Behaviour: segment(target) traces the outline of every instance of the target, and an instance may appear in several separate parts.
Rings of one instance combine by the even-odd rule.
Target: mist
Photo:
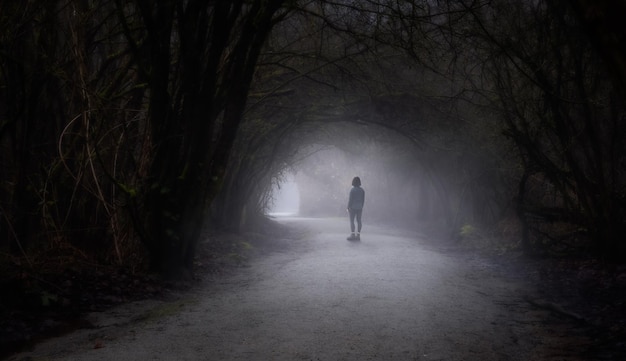
[[[435,201],[437,194],[428,176],[416,158],[410,155],[411,149],[398,138],[388,142],[376,142],[364,143],[360,140],[341,144],[341,148],[337,146],[313,145],[308,151],[309,155],[293,166],[293,171],[288,173],[279,184],[272,189],[273,203],[267,213],[272,216],[289,215],[298,215],[306,217],[341,217],[346,215],[347,203],[353,177],[361,177],[362,188],[367,192],[363,216],[365,222],[415,228],[418,223],[430,221],[441,213],[440,202]]]
[[[300,202],[300,190],[293,173],[287,173],[283,180],[272,188],[272,205],[268,213],[273,216],[295,216],[299,214]]]

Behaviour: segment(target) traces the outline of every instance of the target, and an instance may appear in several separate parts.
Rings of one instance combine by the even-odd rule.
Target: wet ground
[[[574,320],[559,316],[539,299],[536,288],[527,273],[517,273],[514,265],[497,265],[479,256],[449,251],[418,235],[396,231],[381,227],[366,227],[359,242],[346,241],[346,219],[281,218],[280,222],[302,230],[297,236],[256,244],[255,257],[227,275],[208,280],[194,291],[171,295],[165,299],[137,302],[89,315],[89,321],[95,326],[43,342],[30,351],[11,356],[10,360],[481,360],[593,360],[585,349],[589,341]]]

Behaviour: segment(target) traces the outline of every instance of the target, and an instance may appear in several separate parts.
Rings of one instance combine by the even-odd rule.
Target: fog
[[[308,217],[345,217],[352,177],[359,176],[366,194],[363,222],[423,231],[425,227],[443,237],[454,236],[466,225],[477,227],[493,224],[506,206],[505,190],[494,169],[499,166],[484,155],[492,150],[479,138],[473,139],[474,130],[468,122],[457,122],[428,107],[415,105],[408,99],[406,103],[394,103],[377,111],[391,112],[393,121],[404,124],[417,117],[422,127],[400,130],[375,123],[378,118],[375,111],[367,107],[341,117],[349,120],[303,126],[292,133],[283,142],[282,156],[277,158],[283,168],[278,167],[277,174],[290,174],[281,178],[280,186],[273,189],[270,199],[274,199],[274,206],[266,208],[272,213],[288,213]],[[369,124],[359,120],[363,116],[369,116],[375,124]]]
[[[429,180],[416,158],[406,148],[399,146],[400,140],[389,143],[373,142],[359,148],[356,152],[344,144],[343,149],[333,146],[320,146],[293,167],[293,171],[284,176],[279,186],[275,186],[272,191],[273,204],[268,213],[272,215],[299,215],[309,217],[338,217],[345,216],[348,197],[353,177],[360,176],[366,195],[364,214],[364,222],[372,222],[403,226],[412,225],[431,217],[438,212],[438,208],[432,206],[439,203],[432,200],[436,195]]]
[[[272,192],[272,205],[268,213],[273,216],[293,216],[299,214],[300,200],[300,191],[297,183],[296,182],[294,174],[289,172],[279,184],[273,187]]]

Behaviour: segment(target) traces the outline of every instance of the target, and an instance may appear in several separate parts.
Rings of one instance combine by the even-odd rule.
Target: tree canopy
[[[601,255],[624,261],[626,246],[620,236],[626,231],[625,116],[626,51],[620,17],[626,9],[609,7],[614,1],[407,1],[157,0],[31,0],[0,3],[0,175],[0,244],[5,264],[34,265],[62,253],[106,264],[128,264],[144,253],[153,270],[172,277],[189,277],[203,227],[236,229],[250,226],[266,212],[273,188],[289,170],[313,182],[324,183],[340,172],[324,162],[324,153],[336,148],[351,164],[357,154],[384,166],[360,171],[373,175],[386,174],[371,185],[380,197],[393,198],[396,208],[380,204],[380,219],[401,213],[409,222],[436,223],[446,236],[455,236],[465,224],[497,230],[504,224],[516,224],[514,235],[528,252],[581,245]],[[343,174],[327,191],[331,199],[353,174]],[[408,189],[398,199],[388,189]]]

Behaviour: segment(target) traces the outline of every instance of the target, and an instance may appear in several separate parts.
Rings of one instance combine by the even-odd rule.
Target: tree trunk
[[[260,51],[273,25],[273,17],[282,4],[281,0],[248,3],[241,1],[212,3],[200,1],[189,1],[186,5],[175,1],[138,1],[148,36],[148,59],[138,59],[139,64],[149,64],[148,68],[150,92],[149,117],[154,154],[149,176],[145,183],[143,216],[139,219],[142,237],[150,253],[153,268],[168,277],[177,278],[191,276],[195,248],[210,204],[222,187],[230,155],[243,115],[250,86]],[[179,43],[172,42],[174,35],[178,36]]]

